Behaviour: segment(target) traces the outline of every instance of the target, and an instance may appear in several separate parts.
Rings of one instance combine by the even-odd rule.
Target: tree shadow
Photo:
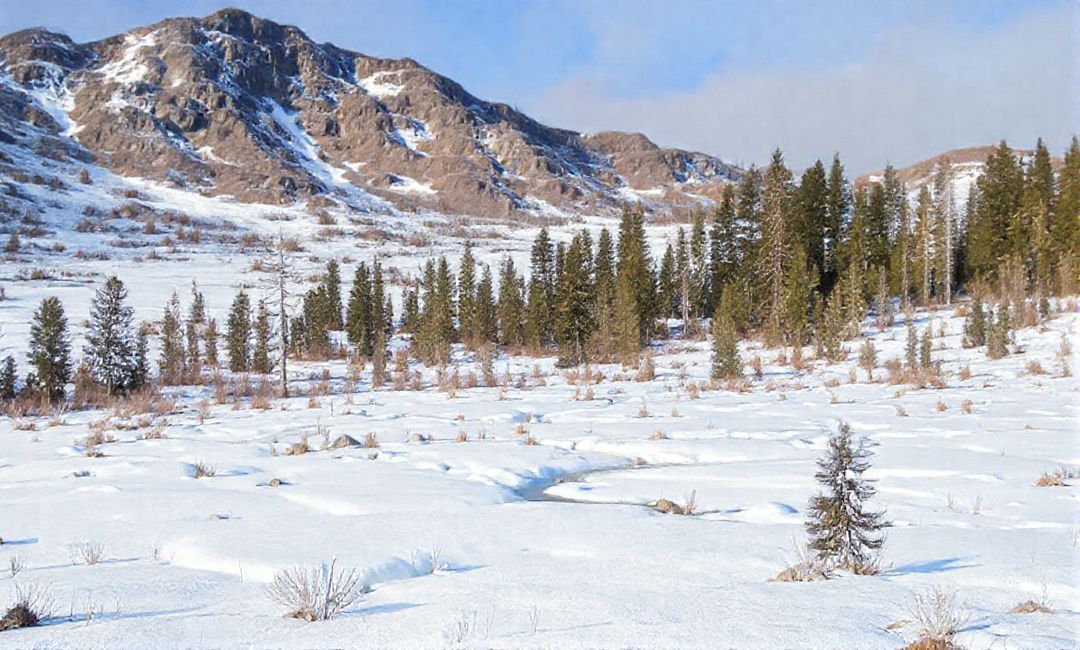
[[[980,566],[981,565],[973,561],[974,557],[954,557],[943,559],[911,563],[889,569],[885,575],[925,574],[932,573],[940,573],[955,570]]]

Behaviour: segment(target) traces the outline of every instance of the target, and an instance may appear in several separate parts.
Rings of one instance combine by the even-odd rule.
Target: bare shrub
[[[963,413],[968,414],[972,413],[973,402],[969,399],[965,399],[961,405],[961,409]]]
[[[214,477],[216,474],[216,468],[212,465],[205,463],[201,461],[197,461],[193,466],[193,477],[196,479],[207,477]]]
[[[684,497],[684,504],[682,508],[682,514],[688,516],[694,515],[697,509],[696,490],[689,490]]]
[[[22,557],[16,553],[9,557],[8,567],[8,571],[11,579],[13,580],[17,577],[19,573],[23,571],[25,567],[25,563]]]
[[[1031,360],[1026,363],[1025,370],[1028,375],[1041,375],[1046,373],[1040,362],[1036,360]]]
[[[86,565],[95,565],[99,563],[104,555],[104,544],[94,541],[88,541],[79,543],[72,543],[68,545],[68,550],[71,561],[73,565],[85,564]]]
[[[939,399],[935,407],[938,412],[943,412],[947,410],[948,406],[943,399]]]
[[[36,585],[15,585],[15,601],[0,620],[0,631],[36,626],[53,616],[55,612],[55,602],[47,588]]]
[[[971,370],[969,365],[965,365],[960,369],[958,377],[962,380],[966,380],[970,379],[972,375]]]
[[[1075,478],[1080,475],[1077,471],[1069,469],[1065,467],[1061,467],[1056,470],[1048,472],[1044,472],[1034,484],[1037,487],[1057,487],[1066,486],[1065,480]]]
[[[907,417],[908,415],[904,407],[899,405],[895,405],[896,415],[899,417]]]
[[[670,439],[665,432],[658,430],[648,438],[651,440],[657,441]]]
[[[365,436],[364,445],[365,448],[379,448],[380,446],[376,433],[370,432]]]
[[[917,626],[917,633],[921,641],[927,641],[940,644],[950,644],[954,635],[961,631],[970,619],[970,614],[961,603],[957,602],[955,593],[938,587],[934,587],[924,592],[914,594],[911,602],[908,606],[908,611]]]
[[[336,568],[336,558],[329,566],[313,567],[298,566],[281,570],[276,573],[272,582],[266,589],[267,596],[287,610],[283,616],[312,622],[330,620],[359,600],[365,589],[360,579],[360,572],[355,568]]]

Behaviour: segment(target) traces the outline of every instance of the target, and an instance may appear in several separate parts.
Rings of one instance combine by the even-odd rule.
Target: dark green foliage
[[[115,276],[108,279],[102,288],[98,290],[91,305],[90,328],[86,336],[84,359],[95,382],[105,387],[110,394],[117,394],[138,387],[137,353],[132,309],[125,304],[127,292],[122,282]]]
[[[136,336],[135,347],[134,361],[131,373],[131,382],[128,390],[136,390],[146,385],[150,380],[149,337],[145,326],[140,328]]]
[[[258,374],[268,374],[273,371],[274,365],[271,356],[271,342],[272,330],[270,317],[264,302],[260,300],[257,311],[254,326],[254,334],[255,342],[252,356],[251,371]]]
[[[186,357],[181,329],[180,303],[178,295],[174,292],[166,305],[162,322],[160,339],[159,380],[161,384],[170,386],[183,384],[185,376],[185,367]]]
[[[250,370],[251,360],[251,311],[250,300],[246,292],[241,289],[234,298],[227,321],[226,345],[229,362],[229,369],[233,372],[246,372]]]
[[[67,331],[67,323],[63,307],[57,297],[44,298],[35,312],[31,323],[29,360],[36,378],[36,386],[51,400],[58,400],[64,398],[65,386],[71,377],[72,369],[70,354],[70,343]]]
[[[521,347],[524,343],[524,329],[523,325],[524,311],[524,302],[522,296],[522,281],[516,272],[511,257],[505,257],[500,269],[499,292],[497,309],[498,315],[498,343],[511,347]]]
[[[527,345],[538,350],[547,346],[554,341],[553,307],[555,286],[555,253],[546,227],[541,230],[533,244],[531,255],[531,273],[528,284],[525,320],[525,337]]]
[[[484,264],[481,279],[477,286],[475,305],[474,337],[478,346],[496,342],[498,335],[498,315],[494,295],[493,280],[490,267]]]
[[[809,546],[819,558],[855,571],[873,566],[877,556],[884,543],[883,529],[889,525],[882,514],[865,510],[865,502],[877,493],[871,481],[862,476],[869,467],[872,454],[864,439],[854,440],[848,423],[840,422],[836,433],[830,437],[828,451],[819,461],[815,478],[821,487],[821,492],[810,500],[806,528],[811,540]]]
[[[712,357],[711,376],[715,379],[735,379],[742,375],[743,364],[738,349],[738,337],[734,321],[730,316],[723,311],[723,305],[720,305],[713,318],[712,329]]]
[[[978,347],[986,344],[986,314],[984,310],[983,302],[979,296],[975,296],[973,300],[968,314],[965,319],[964,326],[964,336],[963,345],[966,347]]]
[[[0,400],[7,401],[14,399],[17,393],[17,370],[14,356],[8,355],[0,368]]]
[[[658,310],[656,291],[656,280],[653,274],[651,259],[645,238],[643,213],[640,206],[626,206],[623,210],[617,247],[616,286],[614,324],[615,345],[626,360],[632,350],[634,358],[639,349],[650,340],[654,318]]]
[[[374,338],[376,327],[376,308],[372,276],[364,262],[360,262],[356,268],[348,302],[346,324],[347,339],[354,347],[359,355],[370,358],[374,350]]]
[[[579,232],[565,251],[556,282],[554,325],[556,342],[559,350],[559,362],[563,367],[584,363],[587,359],[588,346],[595,324],[592,307],[591,256],[585,235]]]
[[[206,363],[211,367],[218,367],[219,363],[218,352],[218,329],[216,319],[211,318],[207,321],[204,333]]]
[[[461,340],[470,346],[477,338],[476,273],[476,262],[472,252],[472,242],[466,242],[464,252],[459,266],[457,286],[458,299],[457,314]]]
[[[331,259],[328,263],[323,282],[325,287],[326,299],[325,307],[327,311],[326,317],[326,324],[329,330],[338,331],[343,329],[340,268],[336,259]]]

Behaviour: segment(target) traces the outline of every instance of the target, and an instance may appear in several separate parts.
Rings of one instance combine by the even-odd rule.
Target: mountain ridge
[[[0,37],[0,63],[5,77],[0,89],[0,139],[33,149],[43,146],[125,176],[147,178],[211,196],[230,196],[242,201],[284,205],[307,201],[313,206],[340,205],[357,211],[418,210],[503,217],[525,212],[556,214],[612,211],[626,201],[641,201],[650,209],[710,204],[723,184],[739,179],[741,170],[709,154],[660,147],[641,134],[608,131],[588,134],[547,126],[503,103],[480,100],[452,79],[436,73],[410,58],[384,59],[312,41],[301,29],[257,17],[239,9],[224,9],[202,18],[171,18],[96,41],[78,44],[65,35],[34,27]]]

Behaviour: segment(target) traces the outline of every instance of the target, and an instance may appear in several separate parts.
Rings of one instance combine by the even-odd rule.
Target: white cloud
[[[711,152],[733,161],[764,161],[775,146],[785,149],[789,163],[799,168],[839,150],[850,172],[856,173],[880,167],[888,160],[903,165],[956,147],[992,143],[1006,137],[1014,146],[1031,146],[1040,135],[1058,152],[1080,128],[1080,11],[1072,3],[1060,9],[1034,12],[1003,25],[964,31],[933,26],[910,26],[885,32],[860,63],[825,69],[771,69],[749,72],[717,72],[691,91],[625,98],[606,90],[602,77],[584,75],[571,78],[525,106],[543,121],[584,130],[613,129],[641,131],[662,144]]]

